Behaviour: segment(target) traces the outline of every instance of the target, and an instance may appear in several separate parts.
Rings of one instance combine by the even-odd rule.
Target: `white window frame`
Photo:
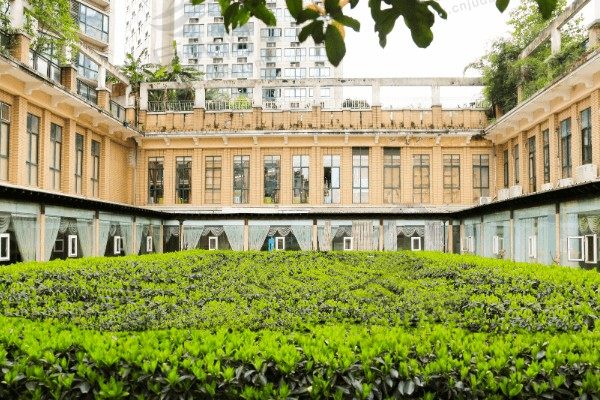
[[[216,236],[210,236],[208,239],[208,249],[211,250],[218,250],[218,237]],[[214,245],[211,245],[211,243],[214,243]]]
[[[420,237],[411,237],[411,251],[421,251],[422,249],[422,238]]]
[[[528,237],[528,257],[531,258],[537,258],[537,235],[533,235]]]
[[[8,233],[3,233],[5,234],[0,234],[0,261],[10,261],[10,234]]]
[[[285,250],[285,237],[275,237],[275,250]]]
[[[573,261],[577,262],[584,261],[585,257],[585,240],[584,236],[571,236],[567,238],[567,255],[568,261]],[[581,257],[575,257],[572,253],[572,251],[575,247],[571,245],[573,241],[577,241],[581,242],[579,247],[581,250]]]
[[[70,258],[74,258],[78,256],[78,236],[76,235],[68,235],[67,242],[68,257]]]
[[[120,236],[114,236],[113,241],[113,251],[114,255],[120,255],[123,249],[123,244],[122,237]]]
[[[492,253],[495,255],[499,255],[502,250],[504,250],[503,241],[503,237],[498,236],[494,236],[493,239],[493,246]]]
[[[149,252],[153,252],[153,240],[152,236],[147,236],[146,239],[146,252],[151,253]]]
[[[353,247],[354,240],[353,242],[353,237],[343,237],[343,250],[346,251],[350,251],[354,250],[354,245]],[[348,244],[350,245],[347,245]]]
[[[591,235],[585,235],[584,240],[584,262],[587,264],[596,264],[598,260],[597,259],[597,237],[596,233]],[[593,257],[592,258],[588,258],[589,251],[590,239],[592,240]]]

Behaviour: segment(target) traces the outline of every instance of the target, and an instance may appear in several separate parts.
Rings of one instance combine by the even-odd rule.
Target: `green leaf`
[[[327,26],[325,37],[325,43],[326,51],[329,62],[333,65],[337,67],[340,63],[345,55],[346,49],[344,39],[341,34],[339,28],[331,24]]]
[[[536,0],[539,10],[542,15],[543,19],[549,19],[552,15],[557,6],[557,0]]]
[[[295,21],[299,24],[301,24],[309,20],[315,20],[320,17],[320,13],[313,9],[311,9],[305,8],[299,12],[298,16]]]
[[[496,0],[496,5],[497,9],[501,12],[504,12],[509,4],[509,1],[511,0]]]
[[[268,26],[275,26],[277,22],[275,16],[270,9],[266,7],[267,6],[263,3],[252,8],[251,13],[257,18],[262,21]]]
[[[302,11],[302,0],[286,0],[286,3],[288,10],[292,16],[296,19],[301,11]]]
[[[334,15],[340,13],[341,13],[341,8],[339,4],[339,0],[325,0],[324,4],[325,6],[325,10],[327,14]]]
[[[335,20],[340,23],[344,25],[349,27],[355,31],[358,32],[360,31],[360,26],[361,26],[359,21],[351,17],[342,14],[336,17]]]

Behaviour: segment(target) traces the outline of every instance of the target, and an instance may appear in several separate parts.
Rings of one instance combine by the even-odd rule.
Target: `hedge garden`
[[[23,264],[0,268],[0,399],[158,398],[162,399],[407,398],[503,399],[507,398],[600,399],[600,276],[597,272],[433,253],[206,252],[192,251],[173,254],[73,260]]]

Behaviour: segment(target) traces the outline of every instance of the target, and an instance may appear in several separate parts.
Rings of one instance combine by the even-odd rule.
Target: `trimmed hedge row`
[[[133,333],[95,332],[66,327],[48,322],[36,322],[0,317],[0,366],[3,376],[0,386],[0,398],[84,399],[99,398],[243,398],[247,399],[288,398],[458,398],[498,399],[511,398],[569,398],[592,399],[600,393],[600,354],[597,350],[600,339],[600,331],[571,334],[486,334],[439,326],[427,326],[414,330],[392,327],[320,326],[303,332],[249,331],[230,331],[174,330]]]

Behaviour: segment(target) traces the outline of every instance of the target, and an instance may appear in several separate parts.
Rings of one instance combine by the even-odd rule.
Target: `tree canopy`
[[[359,32],[361,23],[343,12],[349,6],[354,9],[360,0],[323,0],[322,6],[312,2],[304,7],[302,0],[286,0],[287,8],[298,25],[302,27],[298,37],[302,43],[310,37],[318,44],[324,43],[328,59],[331,64],[338,66],[346,54],[345,33],[346,27]],[[413,42],[418,46],[424,48],[429,46],[433,39],[432,27],[437,17],[443,19],[447,19],[447,13],[436,0],[368,0],[369,6],[375,29],[378,34],[380,46],[385,47],[387,43],[387,37],[401,17],[410,31]],[[266,0],[219,0],[225,26],[228,31],[244,24],[253,16],[270,26],[274,26],[276,22],[275,14],[267,7]],[[551,17],[558,0],[534,0],[542,18],[547,19]],[[496,0],[496,6],[502,13],[508,6],[510,0]],[[192,4],[202,4],[205,0],[192,0]]]

